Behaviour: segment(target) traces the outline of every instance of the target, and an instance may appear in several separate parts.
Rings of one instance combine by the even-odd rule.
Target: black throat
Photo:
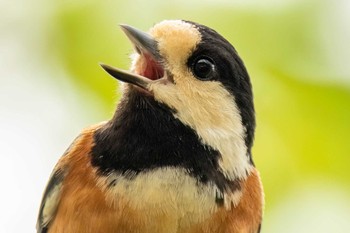
[[[228,189],[233,190],[239,188],[238,180],[232,181],[227,179],[219,170],[218,161],[220,158],[220,153],[207,145],[203,144],[195,132],[189,127],[183,124],[174,117],[174,112],[166,106],[155,101],[153,97],[144,94],[131,87],[129,91],[122,99],[113,118],[104,126],[97,131],[94,136],[95,144],[91,153],[93,166],[97,167],[99,172],[103,175],[115,172],[131,179],[140,173],[163,167],[183,168],[192,176],[202,183],[212,183],[216,185],[220,191],[224,191]]]

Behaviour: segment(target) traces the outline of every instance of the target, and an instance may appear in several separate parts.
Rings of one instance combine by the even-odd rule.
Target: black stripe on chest
[[[219,170],[218,160],[220,159],[220,153],[209,146],[202,143],[197,135],[190,127],[186,126],[174,117],[172,110],[166,106],[155,101],[152,97],[144,95],[135,90],[131,90],[127,95],[125,95],[120,103],[113,119],[95,133],[94,137],[95,143],[91,153],[93,166],[97,167],[101,174],[106,175],[112,172],[116,172],[130,178],[142,172],[162,167],[174,167],[185,168],[188,173],[202,183],[214,182],[220,191],[224,191],[228,189],[233,191],[239,188],[238,182],[227,180]]]

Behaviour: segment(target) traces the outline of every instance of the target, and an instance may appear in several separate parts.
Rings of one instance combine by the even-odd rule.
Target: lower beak
[[[117,68],[104,64],[100,63],[101,67],[109,74],[113,77],[119,80],[124,82],[133,84],[140,87],[144,89],[148,89],[148,85],[153,81],[142,76],[132,73],[128,71]]]
[[[120,25],[122,29],[126,35],[133,44],[135,46],[135,50],[140,54],[145,56],[149,56],[156,61],[160,61],[161,57],[158,50],[157,41],[152,38],[149,34],[127,25]],[[140,75],[132,73],[128,71],[117,68],[104,64],[100,64],[103,69],[109,74],[113,77],[121,81],[133,84],[140,87],[144,89],[148,89],[148,85],[153,81]]]

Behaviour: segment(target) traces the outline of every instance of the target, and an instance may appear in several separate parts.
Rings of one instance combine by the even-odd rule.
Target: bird
[[[37,233],[187,233],[259,233],[261,227],[264,204],[264,194],[260,176],[252,157],[252,149],[256,124],[252,85],[245,65],[234,47],[226,39],[213,29],[195,22],[184,20],[165,20],[156,24],[146,32],[121,23],[120,27],[132,44],[134,49],[130,70],[125,70],[104,64],[99,64],[108,74],[122,83],[122,96],[111,119],[84,129],[68,148],[55,166],[43,195],[37,222]]]

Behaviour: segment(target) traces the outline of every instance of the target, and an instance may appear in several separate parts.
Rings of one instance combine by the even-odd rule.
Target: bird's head
[[[120,26],[135,47],[131,71],[126,71],[106,65],[101,65],[108,73],[119,80],[126,82],[128,91],[137,92],[141,95],[150,96],[158,102],[167,106],[173,110],[173,115],[184,124],[192,128],[203,142],[221,153],[220,167],[227,177],[245,177],[252,163],[251,156],[251,149],[254,135],[255,123],[252,89],[248,74],[242,61],[231,44],[215,31],[205,26],[191,22],[179,20],[167,20],[157,24],[147,33],[126,25]]]

